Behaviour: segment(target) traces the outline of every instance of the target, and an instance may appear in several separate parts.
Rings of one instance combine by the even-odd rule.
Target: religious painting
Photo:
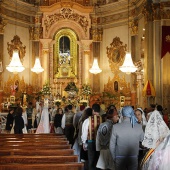
[[[15,103],[15,96],[10,96],[10,103]]]
[[[127,45],[125,45],[127,44],[123,45],[123,42],[119,40],[121,39],[119,37],[115,37],[114,39],[113,37],[113,41],[110,44],[110,46],[107,46],[106,49],[107,56],[109,60],[109,65],[111,69],[111,71],[115,74],[119,72],[119,66],[122,65],[123,60],[126,53],[126,51],[125,53],[126,49]]]

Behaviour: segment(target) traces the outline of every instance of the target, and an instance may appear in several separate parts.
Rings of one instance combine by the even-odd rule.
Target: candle
[[[57,94],[57,82],[56,84],[56,96]]]
[[[63,95],[61,93],[62,91],[61,86],[61,82],[60,85],[60,95]]]

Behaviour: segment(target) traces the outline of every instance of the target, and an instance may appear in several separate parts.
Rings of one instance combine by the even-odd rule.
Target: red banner
[[[162,49],[161,58],[162,58],[167,54],[165,53],[170,52],[170,26],[162,26]]]

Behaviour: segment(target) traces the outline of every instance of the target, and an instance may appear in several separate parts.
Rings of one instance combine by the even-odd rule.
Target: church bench
[[[52,149],[48,150],[44,148],[42,149],[32,149],[34,148],[29,149],[25,148],[21,149],[22,148],[18,149],[14,149],[5,147],[6,148],[0,148],[0,158],[1,156],[16,155],[31,156],[60,156],[73,155],[74,152],[73,149]]]
[[[65,135],[57,134],[49,134],[51,133],[47,134],[4,134],[0,133],[0,138],[4,138],[8,137],[11,138],[9,137],[22,138],[24,137],[25,138],[30,138],[28,137],[35,138],[33,137],[38,138],[42,138],[40,137],[45,138],[58,138],[59,136],[59,138],[63,137],[64,139]]]
[[[46,163],[63,163],[74,162],[78,162],[78,156],[73,155],[65,156],[25,156],[16,155],[12,156],[0,156],[0,164],[18,163],[27,164],[35,164],[40,163],[38,164],[43,163],[43,164]]]
[[[2,138],[1,138],[0,142],[3,141],[17,141],[15,140],[20,141],[20,140],[25,141],[40,141],[38,140],[49,141],[47,142],[52,141],[66,141],[68,139],[65,137],[60,137],[54,138],[56,137],[52,138],[52,140],[51,139],[50,137],[50,141],[48,138],[44,137],[25,137],[21,138],[13,137],[4,137]]]
[[[26,141],[20,140],[16,140],[10,141],[6,140],[8,141],[2,140],[4,141],[0,140],[0,146],[2,145],[6,145],[6,146],[15,144],[22,145],[34,145],[32,146],[36,145],[34,146],[41,145],[65,145],[69,144],[69,141],[64,141],[50,140],[49,141],[43,140],[33,141],[35,140],[30,141],[24,140]]]
[[[16,149],[14,148],[19,149],[19,148],[23,149],[27,148],[28,149],[70,149],[71,147],[71,145],[66,144],[68,145],[61,145],[63,144],[59,145],[47,145],[49,144],[45,145],[37,145],[29,144],[31,145],[17,144],[13,144],[9,145],[3,144],[5,145],[0,145],[0,148],[7,148],[11,149],[9,148],[13,149],[11,148]]]
[[[85,169],[82,167],[84,167],[82,163],[77,163],[73,162],[75,163],[70,163],[56,164],[52,163],[54,164],[43,164],[45,163],[39,164],[12,164],[14,163],[10,164],[1,164],[0,169],[1,170],[43,170],[41,169],[46,170],[81,170]]]

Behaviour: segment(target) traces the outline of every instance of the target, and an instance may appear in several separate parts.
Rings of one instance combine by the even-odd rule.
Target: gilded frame
[[[78,49],[77,40],[77,36],[74,31],[73,31],[70,29],[64,28],[66,29],[62,29],[56,33],[55,37],[54,52],[54,60],[53,64],[54,79],[57,78],[73,78],[77,77],[78,73]],[[70,65],[67,64],[60,66],[59,61],[59,41],[62,36],[65,36],[69,38],[70,42],[70,62],[71,60]]]

